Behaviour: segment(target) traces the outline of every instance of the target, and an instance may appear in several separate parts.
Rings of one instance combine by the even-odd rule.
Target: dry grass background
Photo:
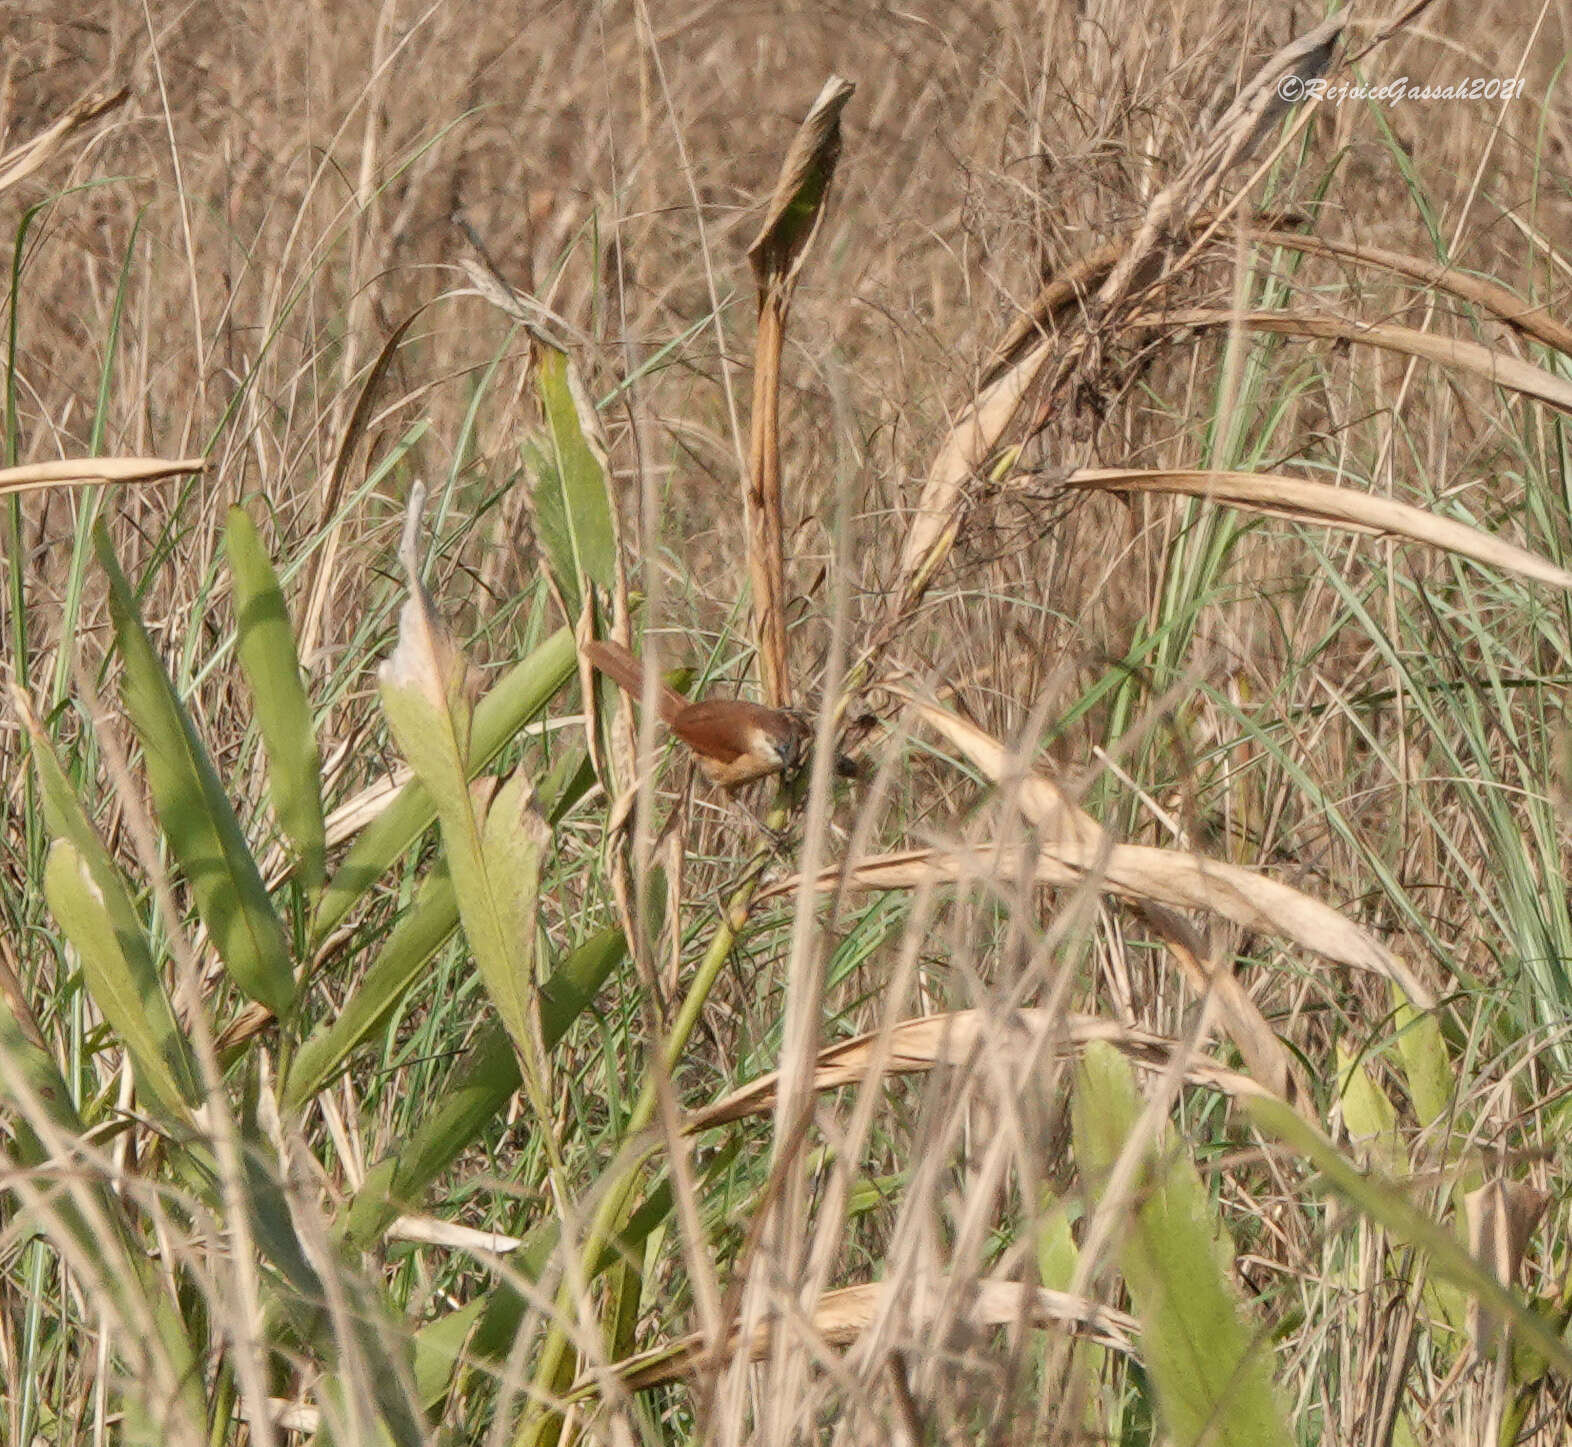
[[[16,333],[11,463],[91,453],[211,458],[192,481],[124,487],[105,501],[144,610],[230,783],[255,808],[263,772],[225,659],[223,509],[247,500],[283,570],[320,717],[331,804],[378,778],[394,761],[374,720],[372,663],[387,652],[401,589],[391,564],[409,478],[438,493],[436,593],[488,665],[510,662],[541,634],[540,563],[519,484],[521,435],[535,423],[529,348],[464,282],[462,210],[502,272],[551,308],[602,409],[638,583],[666,656],[739,678],[745,456],[754,303],[744,253],[797,120],[832,72],[852,78],[845,148],[827,217],[796,298],[784,368],[789,573],[800,689],[815,696],[839,607],[854,651],[883,616],[911,510],[931,460],[1042,280],[1130,233],[1265,55],[1322,17],[1302,7],[1207,4],[44,6],[6,15],[0,151],[44,127],[82,92],[130,87],[130,100],[7,196],[13,242],[30,207],[7,318]],[[1479,1141],[1531,1163],[1513,1173],[1556,1196],[1571,950],[1555,798],[1571,633],[1554,590],[1483,582],[1441,553],[1273,523],[1228,535],[1177,499],[1088,496],[1049,505],[1029,485],[974,488],[954,556],[881,661],[953,690],[950,701],[994,738],[1043,744],[1042,761],[1122,840],[1174,844],[1268,871],[1368,926],[1438,994],[1464,1001],[1448,1019],[1457,1093]],[[1021,468],[1232,467],[1350,480],[1470,520],[1563,563],[1572,556],[1563,419],[1503,390],[1363,346],[1120,331],[1028,445]],[[1484,273],[1560,316],[1572,277],[1564,66],[1572,9],[1510,3],[1430,6],[1359,62],[1371,80],[1526,76],[1512,102],[1323,105],[1247,206],[1312,216],[1314,231]],[[1277,1346],[1282,1394],[1305,1441],[1421,1440],[1433,1429],[1485,1441],[1512,1395],[1485,1371],[1445,1384],[1458,1342],[1413,1317],[1436,1309],[1407,1248],[1326,1220],[1289,1163],[1229,1159],[1260,1144],[1213,1101],[1175,1106],[1224,1219],[1242,1239],[1237,1271]],[[1002,1276],[1059,1249],[1031,1192],[1067,1189],[1069,1122],[1055,1071],[1030,1088],[971,1070],[894,1093],[896,1120],[871,1127],[854,1101],[824,1105],[814,1147],[867,1146],[856,1189],[891,1191],[817,1233],[818,1198],[797,1203],[814,1264],[830,1284],[939,1270]],[[947,903],[837,916],[825,1034],[840,1038],[929,1007],[1081,1009],[1161,1036],[1187,1038],[1196,1001],[1138,925],[1084,894],[1035,892],[1012,877]],[[886,1321],[914,1387],[869,1352],[806,1367],[814,1348],[735,1373],[702,1400],[717,1440],[1146,1440],[1139,1393],[1112,1367],[1087,1388],[1023,1371],[1021,1337],[958,1332],[926,1353]],[[1406,1104],[1384,984],[1220,925],[1213,935],[1310,1080],[1319,1112],[1342,1118],[1339,1061],[1369,1056],[1375,1090],[1397,1100],[1416,1178],[1443,1157]],[[1433,291],[1342,261],[1237,245],[1230,232],[1164,298],[1167,305],[1312,307],[1531,354],[1508,326]],[[78,494],[41,492],[19,503],[8,539],[7,647],[13,672],[52,707],[73,695],[73,671],[94,675],[110,650],[102,583],[72,581]],[[884,772],[836,820],[876,846],[999,837],[978,774],[895,730],[872,751]],[[0,733],[6,880],[0,946],[47,1034],[83,1057],[37,885],[37,832],[20,729]],[[680,1076],[685,1104],[702,1105],[770,1062],[788,962],[802,939],[786,917],[749,940]],[[324,1165],[325,1193],[407,1130],[481,999],[445,966],[428,1057],[345,1088],[338,1123],[306,1122]],[[700,806],[672,952],[688,962],[744,847],[736,823]],[[40,1407],[93,1401],[95,1348],[62,1346],[30,1408],[13,1384],[11,1432],[63,1430]],[[570,941],[604,896],[572,875],[599,848],[598,815],[570,819],[550,928]],[[663,1439],[695,1430],[679,1391],[642,1405],[609,1389],[602,1440]],[[24,1328],[39,1269],[11,1218],[1,1333],[6,1361],[38,1361]],[[646,1319],[667,1337],[701,1324],[690,1260],[652,1257]],[[331,481],[367,369],[396,325],[417,316],[376,394],[376,410],[336,496]],[[508,1180],[507,1143],[494,1140],[454,1172],[453,1215],[514,1230],[472,1182]],[[1530,1263],[1530,1289],[1552,1301],[1568,1267],[1561,1208],[1553,1205]],[[484,1273],[414,1260],[391,1267],[431,1301],[473,1297]],[[447,1409],[457,1437],[501,1433],[507,1416],[481,1389]],[[1560,1440],[1562,1388],[1531,1397],[1535,1440]],[[361,483],[422,425],[390,476],[362,494]],[[1391,17],[1360,8],[1344,54]],[[54,723],[63,738],[84,731],[68,703]]]

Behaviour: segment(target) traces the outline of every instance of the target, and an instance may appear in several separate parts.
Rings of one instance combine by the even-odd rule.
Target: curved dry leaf
[[[817,891],[907,889],[980,879],[1018,878],[1028,870],[1036,882],[1059,888],[1090,888],[1179,908],[1210,911],[1245,928],[1282,937],[1323,958],[1395,981],[1418,1007],[1431,1008],[1435,1001],[1402,960],[1334,909],[1291,887],[1254,871],[1185,852],[1138,845],[1114,845],[1094,850],[1067,841],[1045,846],[1034,855],[1030,845],[919,849],[828,867],[811,881]],[[759,892],[759,901],[800,888],[802,876],[793,876]]]
[[[893,683],[885,683],[886,690],[905,701],[928,725],[947,739],[995,784],[1007,779],[1020,790],[1016,799],[1022,812],[1049,840],[1069,839],[1088,849],[1102,848],[1109,840],[1101,825],[1075,803],[1072,797],[1056,782],[1030,770],[1029,761],[1011,751],[979,727]]]
[[[1138,1324],[1127,1314],[1065,1292],[989,1278],[959,1284],[941,1278],[897,1285],[907,1328],[943,1318],[981,1328],[1027,1324],[1040,1328],[1056,1326],[1120,1353],[1131,1354]],[[795,1327],[799,1331],[811,1331],[824,1346],[852,1346],[885,1307],[885,1299],[894,1282],[870,1282],[826,1293],[818,1300],[810,1320]],[[682,1379],[709,1365],[724,1365],[708,1361],[703,1335],[696,1333],[614,1364],[609,1369],[624,1390],[640,1390]],[[772,1349],[776,1324],[766,1323],[753,1332],[747,1347],[749,1361],[761,1361]],[[600,1385],[601,1373],[589,1373],[573,1384],[568,1396],[580,1398],[593,1394]],[[724,1350],[728,1357],[741,1347],[740,1333],[734,1330]]]
[[[1240,312],[1228,309],[1191,309],[1141,315],[1130,324],[1135,327],[1160,329],[1229,327],[1233,326],[1279,334],[1364,344],[1472,373],[1487,382],[1543,401],[1563,411],[1572,412],[1572,383],[1521,359],[1472,342],[1391,324],[1357,322],[1326,314],[1276,311]]]
[[[1249,929],[1283,936],[1320,956],[1394,980],[1417,1006],[1429,1008],[1435,1000],[1400,959],[1336,911],[1297,890],[1250,870],[1183,851],[1111,843],[1097,822],[1076,807],[1062,787],[1034,773],[1023,778],[1015,798],[1023,814],[1042,832],[1042,849],[1033,868],[1036,880],[1059,887],[1088,886],[1175,908],[1208,910]],[[1013,756],[982,730],[894,685],[888,685],[995,782],[1003,778]],[[1017,851],[986,847],[942,855],[941,876],[964,854],[969,857],[961,872],[973,878],[1013,866],[1018,875],[1028,861]],[[899,856],[904,870],[913,870],[912,852]],[[863,867],[860,863],[845,877],[851,881]],[[839,881],[841,871],[829,871]]]
[[[990,1012],[973,1009],[922,1017],[898,1023],[887,1031],[873,1031],[822,1049],[815,1062],[812,1090],[822,1092],[887,1076],[923,1072],[937,1067],[964,1065],[985,1048],[991,1060],[1028,1063],[1045,1052],[1061,1055],[1077,1053],[1093,1040],[1107,1042],[1137,1064],[1151,1070],[1167,1070],[1181,1047],[1172,1039],[1096,1017],[1060,1014],[1040,1009],[1021,1009],[1004,1019]],[[692,1133],[773,1111],[779,1072],[771,1071],[684,1119],[684,1133]],[[1249,1076],[1228,1069],[1208,1057],[1191,1052],[1184,1057],[1185,1080],[1230,1096],[1273,1096],[1273,1092]]]
[[[760,231],[747,251],[759,289],[792,284],[822,219],[825,201],[833,180],[841,148],[840,117],[856,86],[838,75],[830,75],[800,125],[782,166]]]
[[[958,526],[958,502],[962,486],[994,450],[1022,402],[1056,348],[1053,338],[1043,338],[989,384],[962,413],[944,440],[925,483],[903,545],[896,588],[897,615],[923,591],[948,552]]]
[[[1205,196],[1232,166],[1247,157],[1287,104],[1280,83],[1290,75],[1303,80],[1324,72],[1346,19],[1339,12],[1288,43],[1267,59],[1241,88],[1228,108],[1211,126],[1181,173],[1153,198],[1136,233],[1108,268],[1090,311],[1102,319],[1129,302],[1132,292],[1152,274],[1165,238],[1185,230]],[[946,558],[959,530],[961,488],[998,444],[1021,402],[1061,347],[1046,336],[1007,368],[995,374],[950,430],[929,474],[904,541],[894,593],[896,618],[914,605]],[[1055,386],[1064,379],[1087,340],[1059,355]]]
[[[1537,554],[1467,524],[1429,512],[1417,506],[1329,484],[1275,474],[1195,470],[1078,469],[1063,479],[1065,486],[1083,490],[1167,493],[1201,497],[1296,522],[1342,528],[1373,535],[1401,537],[1563,588],[1572,589],[1572,574]]]
[[[98,90],[87,93],[71,105],[46,129],[0,156],[0,193],[12,187],[45,164],[72,134],[123,103],[131,94],[129,86],[112,91]]]
[[[174,460],[155,458],[87,458],[56,460],[0,469],[0,495],[25,492],[60,486],[80,486],[96,484],[153,481],[169,477],[203,472],[208,464],[201,458]]]
[[[1379,247],[1326,239],[1315,234],[1257,227],[1245,228],[1245,234],[1251,241],[1383,269],[1428,287],[1435,287],[1490,311],[1498,320],[1562,352],[1572,355],[1572,330],[1554,318],[1546,307],[1525,301],[1500,283],[1438,262]]]

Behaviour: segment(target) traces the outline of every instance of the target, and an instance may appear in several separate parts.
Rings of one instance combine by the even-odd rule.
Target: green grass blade
[[[301,880],[311,890],[319,886],[325,874],[325,833],[320,757],[290,621],[275,571],[250,517],[240,508],[230,509],[225,542],[234,582],[238,641],[236,654],[248,681],[268,763],[269,786],[274,816],[298,853]]]
[[[518,1059],[500,1022],[483,1027],[441,1098],[405,1146],[373,1167],[350,1209],[347,1228],[352,1244],[363,1249],[372,1245],[400,1211],[417,1204],[429,1184],[465,1150],[505,1106],[522,1082]],[[552,1050],[626,955],[626,943],[619,929],[609,928],[579,946],[537,992],[544,1048]]]
[[[39,782],[46,828],[59,849],[68,846],[71,858],[57,861],[52,850],[46,872],[46,900],[81,957],[86,987],[102,1014],[130,1054],[139,1084],[166,1107],[177,1111],[200,1103],[199,1071],[151,953],[144,928],[122,878],[75,793],[53,748],[24,695],[18,690],[12,695],[29,736],[31,756]],[[49,898],[51,870],[62,897]],[[69,901],[83,894],[79,909]]]
[[[1278,1447],[1290,1439],[1272,1381],[1273,1347],[1248,1325],[1228,1281],[1218,1248],[1231,1252],[1192,1164],[1169,1140],[1147,1148],[1134,1200],[1123,1207],[1126,1217],[1117,1257],[1143,1328],[1143,1355],[1152,1379],[1167,1438],[1179,1447],[1205,1442],[1212,1447]],[[1078,1073],[1073,1115],[1077,1157],[1089,1188],[1098,1193],[1136,1128],[1142,1110],[1128,1064],[1110,1047],[1096,1042],[1087,1049]]]
[[[515,666],[474,706],[468,764],[471,777],[492,762],[518,731],[538,715],[575,672],[576,653],[571,632],[561,629]],[[320,943],[437,818],[431,793],[417,780],[412,780],[355,842],[325,888],[313,926],[313,940]]]
[[[53,916],[77,952],[88,991],[133,1062],[138,1087],[144,1094],[144,1109],[161,1106],[168,1124],[200,1100],[186,1047],[142,936],[118,929],[114,912],[96,881],[94,869],[69,840],[61,838],[52,845],[45,871],[45,898]]]
[[[596,439],[596,418],[568,357],[553,348],[540,349],[539,390],[547,427],[546,447],[526,447],[526,460],[536,477],[531,493],[538,538],[555,582],[572,617],[581,610],[586,586],[609,589],[614,583],[616,536],[605,468]]]
[[[458,924],[458,906],[445,864],[440,862],[423,883],[414,901],[400,916],[373,964],[342,1009],[311,1036],[296,1054],[285,1083],[282,1100],[287,1109],[297,1109],[333,1080],[351,1053],[381,1027]]]
[[[294,980],[286,936],[219,777],[140,620],[131,590],[115,559],[107,531],[100,522],[96,538],[98,557],[110,583],[110,610],[124,667],[123,702],[144,748],[147,775],[160,822],[190,886],[197,910],[231,978],[244,993],[284,1017],[293,1002]]]

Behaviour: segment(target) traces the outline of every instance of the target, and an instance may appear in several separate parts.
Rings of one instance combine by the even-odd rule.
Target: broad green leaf
[[[484,788],[470,789],[468,777],[471,708],[467,695],[467,663],[439,619],[434,603],[417,581],[401,614],[398,645],[380,671],[380,691],[385,715],[400,750],[432,796],[440,822],[450,874],[467,940],[486,988],[523,1060],[531,1059],[532,1002],[537,983],[534,970],[539,864],[550,832],[534,807],[528,779],[519,771],[487,801]],[[410,528],[406,533],[406,566],[415,574]],[[418,520],[422,494],[418,488],[410,504],[412,520]]]
[[[473,715],[467,770],[471,778],[492,762],[514,736],[547,706],[553,696],[575,675],[576,653],[571,632],[563,628],[516,665],[476,704]],[[406,785],[379,817],[362,832],[325,888],[313,926],[313,939],[318,943],[329,935],[436,818],[436,808],[428,790],[417,778]]]
[[[1409,1164],[1407,1151],[1398,1136],[1396,1109],[1378,1084],[1363,1057],[1338,1041],[1335,1051],[1339,1099],[1344,1125],[1350,1140],[1379,1159],[1390,1170],[1405,1172]]]
[[[415,540],[426,491],[418,481],[412,490],[404,541],[400,552],[410,578],[410,595],[400,611],[397,641],[393,653],[379,667],[379,690],[384,711],[400,751],[432,796],[437,813],[444,824],[461,815],[468,816],[477,849],[480,827],[466,788],[470,773],[473,710],[468,662],[439,615],[436,603],[419,579]]]
[[[12,694],[29,736],[31,755],[40,786],[46,828],[57,843],[69,845],[84,887],[92,898],[84,904],[84,918],[101,916],[108,933],[100,948],[90,948],[72,932],[71,925],[53,899],[49,906],[81,955],[86,987],[105,1019],[129,1052],[141,1086],[169,1109],[197,1105],[202,1097],[199,1071],[151,953],[146,934],[125,884],[73,789],[50,741],[20,689]],[[79,888],[66,878],[63,886],[72,894]],[[60,865],[61,872],[69,876],[70,866]]]
[[[586,587],[611,588],[615,580],[616,534],[605,463],[597,437],[598,425],[594,410],[585,395],[569,357],[554,348],[541,347],[539,367],[539,388],[546,424],[545,446],[525,448],[536,480],[531,492],[537,534],[555,583],[574,618],[582,608]]]
[[[1272,1383],[1273,1346],[1249,1324],[1218,1260],[1218,1241],[1225,1240],[1194,1167],[1170,1137],[1147,1147],[1133,1199],[1118,1206],[1127,1215],[1116,1256],[1143,1328],[1143,1356],[1153,1382],[1167,1440],[1181,1447],[1204,1443],[1218,1447],[1277,1446],[1291,1439]],[[1078,1067],[1073,1113],[1076,1153],[1087,1189],[1098,1196],[1136,1127],[1142,1109],[1128,1064],[1109,1045],[1093,1042]]]
[[[48,1128],[67,1137],[83,1137],[87,1128],[75,1109],[70,1092],[53,1058],[23,1031],[4,992],[0,991],[0,1074],[0,1095],[21,1133],[14,1145],[15,1158],[27,1166],[49,1161],[55,1153],[39,1139],[38,1132]]]
[[[162,828],[188,882],[199,915],[230,976],[243,992],[283,1017],[293,1002],[294,982],[287,939],[225,790],[140,620],[130,588],[115,559],[107,528],[100,522],[95,539],[99,560],[110,582],[110,612],[124,666],[123,703],[144,748],[147,777]]]
[[[298,853],[301,880],[311,889],[321,885],[325,870],[325,830],[319,753],[291,625],[277,577],[251,518],[239,507],[230,509],[225,543],[234,583],[238,660],[249,684],[268,765],[269,790],[275,819]]]
[[[437,1104],[403,1147],[370,1170],[348,1214],[348,1236],[362,1250],[374,1243],[400,1211],[416,1206],[432,1181],[478,1138],[522,1084],[519,1063],[507,1033],[498,1021],[484,1024]],[[540,1028],[545,1048],[551,1051],[626,955],[626,944],[619,929],[609,928],[579,946],[537,992]]]
[[[541,857],[550,840],[550,829],[537,811],[528,779],[518,772],[498,792],[486,813],[480,869],[467,879],[460,876],[457,859],[451,861],[460,913],[485,986],[523,1059],[529,1056],[539,982],[537,964],[537,918]],[[476,943],[471,920],[481,921],[484,931],[496,930],[483,952]]]
[[[353,1051],[380,1029],[428,963],[458,926],[458,909],[445,861],[439,861],[407,909],[403,911],[366,975],[344,1006],[320,1027],[295,1055],[284,1087],[283,1102],[287,1109],[296,1110],[333,1080]]]
[[[1393,990],[1397,1042],[1410,1099],[1420,1124],[1428,1128],[1454,1108],[1457,1081],[1437,1017],[1431,1012],[1417,1010],[1394,983]]]
[[[201,1100],[193,1065],[142,935],[121,931],[92,868],[70,840],[61,837],[52,844],[45,872],[45,897],[51,912],[78,954],[89,994],[130,1056],[139,1088],[155,1103],[180,1118]]]
[[[464,1366],[469,1358],[468,1344],[483,1316],[493,1309],[494,1299],[507,1288],[499,1283],[463,1306],[421,1327],[414,1336],[414,1372],[419,1398],[428,1411],[436,1410],[450,1390],[455,1372]]]
[[[1420,1209],[1401,1188],[1377,1171],[1362,1171],[1320,1132],[1281,1103],[1265,1099],[1241,1098],[1240,1103],[1260,1129],[1274,1136],[1321,1173],[1327,1184],[1398,1241],[1427,1254],[1431,1271],[1474,1295],[1483,1309],[1509,1322],[1519,1338],[1537,1348],[1563,1379],[1572,1379],[1572,1349],[1543,1317],[1498,1280],[1490,1270],[1474,1259],[1449,1228]]]

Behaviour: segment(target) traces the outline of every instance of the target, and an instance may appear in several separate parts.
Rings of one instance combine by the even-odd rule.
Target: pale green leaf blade
[[[313,939],[319,942],[332,932],[436,818],[436,808],[429,790],[417,779],[405,785],[393,802],[361,833],[324,890],[313,925]],[[473,716],[468,770],[471,777],[492,762],[518,731],[536,717],[576,672],[576,653],[571,632],[562,628],[511,669],[476,705]]]
[[[536,478],[531,494],[538,537],[555,581],[574,617],[578,615],[587,587],[610,588],[614,581],[617,542],[615,524],[597,418],[568,356],[554,348],[540,347],[539,390],[546,423],[545,447],[525,449]]]
[[[234,584],[238,660],[248,682],[267,760],[270,797],[275,818],[298,855],[301,879],[311,889],[321,884],[325,869],[325,833],[320,757],[291,624],[276,574],[251,518],[239,507],[230,509],[225,541]]]
[[[39,782],[46,828],[55,842],[69,844],[110,930],[104,951],[86,952],[53,902],[50,907],[82,957],[87,991],[130,1053],[141,1084],[167,1106],[197,1105],[202,1097],[198,1067],[149,948],[146,932],[121,876],[70,783],[51,742],[21,690],[13,688],[13,698],[30,738],[30,753]]]
[[[45,898],[51,912],[78,955],[89,994],[131,1059],[139,1089],[166,1111],[181,1116],[200,1100],[193,1067],[147,947],[140,934],[126,935],[119,930],[91,867],[69,839],[59,838],[50,849],[44,879]]]
[[[368,971],[347,1002],[304,1043],[293,1060],[282,1095],[286,1108],[297,1109],[334,1079],[352,1052],[380,1029],[429,962],[458,926],[458,907],[445,863],[439,863],[399,918]]]
[[[131,590],[116,561],[106,528],[100,523],[95,539],[99,560],[109,580],[111,616],[124,665],[123,702],[144,748],[147,777],[162,827],[192,891],[198,913],[231,977],[243,992],[283,1016],[293,1002],[294,979],[286,936],[220,779],[141,622]]]
[[[1454,1109],[1457,1086],[1457,1077],[1435,1012],[1417,1010],[1394,986],[1394,1019],[1397,1030],[1397,1044],[1410,1099],[1420,1124],[1428,1128]],[[1457,1124],[1465,1129],[1468,1121],[1459,1119]]]
[[[1142,1347],[1168,1440],[1180,1447],[1203,1443],[1216,1447],[1277,1447],[1290,1439],[1272,1381],[1273,1344],[1247,1322],[1219,1258],[1220,1247],[1231,1253],[1192,1163],[1168,1140],[1147,1149],[1138,1190],[1120,1209],[1126,1213],[1117,1258],[1143,1329]],[[1142,1109],[1128,1065],[1113,1048],[1097,1041],[1087,1048],[1078,1071],[1073,1116],[1077,1157],[1089,1189],[1098,1194],[1135,1128]]]

